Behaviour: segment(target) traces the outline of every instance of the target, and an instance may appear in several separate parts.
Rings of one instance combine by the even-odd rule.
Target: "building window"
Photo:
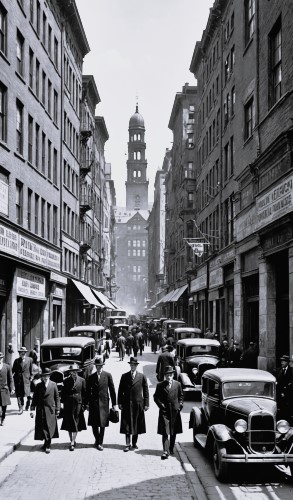
[[[46,46],[46,39],[47,23],[47,18],[44,12],[43,14],[43,18],[42,35],[42,41],[45,48]]]
[[[230,73],[232,74],[234,70],[235,62],[235,49],[234,45],[231,49],[230,56]]]
[[[46,136],[44,132],[42,132],[42,173],[45,174],[46,164]]]
[[[51,116],[52,100],[52,84],[50,80],[48,80],[48,93],[47,110],[49,115]]]
[[[194,134],[192,133],[188,133],[187,136],[188,136],[187,141],[188,149],[192,149],[194,146]]]
[[[281,24],[281,20],[279,19],[269,36],[270,67],[269,74],[270,101],[270,105],[273,106],[280,98],[282,94],[282,39]]]
[[[0,50],[6,57],[7,53],[7,12],[1,2],[0,3]]]
[[[39,98],[40,82],[40,63],[36,58],[36,70],[35,79],[36,83],[35,87],[35,91],[37,98]]]
[[[234,146],[234,138],[235,137],[231,136],[230,141],[230,175],[233,175],[234,171],[234,159],[235,155]]]
[[[229,174],[229,168],[230,156],[229,147],[229,143],[227,143],[224,148],[224,181],[227,181]]]
[[[29,86],[32,90],[33,89],[34,71],[34,53],[30,47],[29,52]]]
[[[40,4],[39,0],[37,0],[36,5],[36,30],[38,34],[39,36],[40,34]]]
[[[46,203],[44,199],[42,197],[41,202],[41,237],[44,238],[45,236],[45,213]]]
[[[35,234],[38,234],[39,228],[39,195],[35,194]]]
[[[54,123],[57,124],[58,124],[58,94],[56,90],[54,90],[54,96],[53,111],[53,115]]]
[[[43,70],[42,72],[42,103],[45,107],[46,101],[46,74]]]
[[[33,25],[34,21],[34,0],[30,0],[30,21]]]
[[[47,164],[48,170],[47,175],[49,180],[53,179],[52,178],[52,144],[50,140],[48,140],[48,159],[47,157],[48,162]]]
[[[58,179],[57,175],[58,169],[57,155],[57,151],[54,147],[53,160],[53,183],[56,185],[58,185]]]
[[[33,161],[33,119],[29,114],[28,119],[28,160],[32,165]]]
[[[253,131],[255,124],[254,100],[252,97],[246,104],[244,108],[244,139],[246,140],[250,137],[252,136]]]
[[[235,88],[234,86],[231,90],[231,117],[233,117],[235,113],[235,99],[236,97],[235,92]]]
[[[16,151],[21,155],[23,155],[23,104],[19,101],[17,99],[16,104]]]
[[[24,224],[23,223],[23,184],[16,180],[16,223],[20,225]]]
[[[52,29],[50,25],[48,25],[48,45],[47,47],[49,56],[51,57],[52,43]]]
[[[188,120],[189,122],[194,123],[194,114],[195,112],[194,105],[190,105],[189,107],[189,111]]]
[[[32,190],[28,188],[27,208],[27,218],[28,230],[31,231],[32,213]]]
[[[57,243],[58,229],[58,210],[56,206],[53,206],[53,242],[56,246]]]
[[[47,237],[48,241],[51,241],[51,204],[47,203]]]
[[[36,168],[39,168],[39,157],[40,139],[40,127],[36,122],[35,127],[35,164]]]
[[[226,84],[229,78],[230,74],[230,55],[229,53],[225,61],[224,68],[224,84]]]
[[[191,208],[189,209],[193,208],[193,204],[194,196],[193,192],[188,192],[187,203],[187,208]]]
[[[54,63],[56,68],[58,68],[58,41],[56,37],[54,39]]]
[[[248,43],[251,39],[254,33],[255,27],[254,25],[255,21],[255,0],[245,0],[245,5],[244,3],[245,9],[245,45],[249,44]]]
[[[21,31],[17,30],[16,48],[17,66],[17,71],[23,78],[24,74],[24,38],[20,32]]]
[[[7,140],[7,89],[0,81],[0,141],[6,142]]]

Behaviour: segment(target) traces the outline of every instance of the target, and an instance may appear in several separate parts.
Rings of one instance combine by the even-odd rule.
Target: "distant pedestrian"
[[[61,429],[68,431],[70,442],[69,451],[74,451],[76,444],[77,433],[83,430],[86,430],[86,425],[83,411],[84,412],[86,397],[86,388],[85,379],[78,375],[79,366],[75,363],[69,366],[69,376],[64,379],[61,395],[61,400],[64,406],[63,419]]]
[[[239,367],[240,365],[240,360],[242,352],[240,348],[239,349],[239,344],[237,340],[233,341],[233,345],[234,346],[230,347],[228,357],[228,366],[231,368]]]
[[[40,359],[39,350],[39,346],[37,342],[35,342],[34,347],[29,353],[28,356],[32,358],[34,364],[38,365],[39,366]]]
[[[146,432],[145,417],[143,413],[149,409],[149,391],[146,376],[137,371],[138,362],[135,357],[131,357],[129,362],[130,366],[130,371],[122,375],[121,378],[118,391],[118,404],[121,411],[121,418],[120,433],[125,434],[126,436],[126,446],[124,450],[126,452],[132,449],[138,449],[137,442],[138,438],[138,434],[142,434]]]
[[[210,328],[206,328],[204,335],[204,338],[211,339],[215,338],[214,337],[214,332],[211,331]]]
[[[150,336],[151,346],[151,351],[156,354],[158,347],[158,334],[156,329],[155,329],[151,332]]]
[[[142,355],[142,353],[144,349],[144,336],[141,330],[139,328],[138,331],[136,335],[136,337],[138,345],[140,355]]]
[[[130,331],[126,339],[126,353],[129,357],[130,356],[132,355],[133,345],[134,338],[131,332],[132,331]]]
[[[59,436],[57,421],[60,411],[60,400],[56,383],[50,380],[50,376],[51,372],[49,368],[44,368],[41,375],[42,381],[38,384],[36,386],[31,406],[31,411],[30,416],[35,419],[35,429],[34,440],[44,440],[44,444],[42,448],[47,454],[50,453],[51,439],[60,437]]]
[[[182,433],[182,424],[180,412],[183,407],[184,397],[181,384],[173,379],[175,370],[173,366],[166,366],[165,369],[164,381],[158,383],[155,390],[154,399],[155,402],[159,408],[158,429],[158,434],[162,435],[163,453],[161,457],[161,460],[168,459],[169,455],[174,455],[174,447],[177,433]]]
[[[117,340],[117,346],[119,354],[119,360],[122,361],[123,361],[125,355],[125,351],[126,339],[124,335],[125,330],[123,328],[122,332],[119,332],[119,336]]]
[[[174,367],[175,363],[175,361],[174,356],[171,355],[168,349],[167,345],[163,346],[162,345],[161,351],[162,351],[158,358],[156,368],[157,380],[159,381],[163,381],[165,376],[165,368],[166,366],[170,366]]]
[[[256,369],[257,368],[258,356],[257,350],[255,344],[251,341],[248,348],[243,351],[240,358],[240,366],[244,368],[252,368]]]
[[[1,413],[1,418],[0,425],[3,426],[5,421],[6,413],[7,406],[11,404],[10,395],[14,395],[14,386],[12,373],[11,366],[3,361],[4,357],[4,353],[0,352],[0,404],[2,412]]]
[[[13,377],[14,377],[15,391],[18,403],[19,410],[19,414],[23,414],[24,401],[24,397],[30,398],[30,394],[31,390],[30,385],[31,381],[33,378],[33,362],[32,358],[26,356],[27,352],[26,347],[21,347],[18,352],[19,352],[19,357],[15,359],[12,369]]]
[[[88,378],[86,386],[86,401],[89,406],[89,412],[88,425],[92,426],[92,430],[95,438],[95,444],[98,450],[103,451],[103,443],[105,428],[109,426],[109,396],[111,399],[112,407],[116,409],[116,394],[113,379],[111,374],[103,370],[104,362],[102,357],[95,359],[96,371]]]

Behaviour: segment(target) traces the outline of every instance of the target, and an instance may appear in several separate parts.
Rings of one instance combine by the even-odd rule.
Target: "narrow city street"
[[[261,471],[257,468],[247,469],[244,475],[244,469],[231,469],[231,483],[222,485],[215,478],[210,459],[199,449],[194,449],[191,432],[188,428],[189,413],[192,406],[199,403],[190,398],[186,401],[182,412],[183,434],[179,435],[175,456],[165,461],[161,461],[161,438],[156,434],[158,410],[153,401],[153,395],[156,383],[155,370],[157,357],[148,346],[139,361],[138,369],[147,376],[150,390],[150,408],[146,415],[147,433],[139,437],[139,449],[135,452],[124,453],[124,436],[119,433],[119,424],[111,424],[106,431],[104,443],[104,451],[98,451],[93,445],[94,441],[90,427],[78,435],[78,443],[75,452],[70,452],[67,432],[61,430],[59,439],[53,440],[50,456],[41,451],[41,442],[34,441],[32,433],[22,442],[17,450],[0,463],[0,497],[8,500],[29,499],[55,500],[68,499],[72,500],[101,498],[106,499],[140,499],[144,498],[161,499],[217,499],[290,500],[293,494],[293,485],[288,471],[267,466]],[[112,372],[117,390],[121,374],[129,369],[128,358],[120,362],[117,353],[113,351],[104,368]],[[29,427],[32,423],[27,412],[22,415],[14,417],[16,422],[26,420]]]

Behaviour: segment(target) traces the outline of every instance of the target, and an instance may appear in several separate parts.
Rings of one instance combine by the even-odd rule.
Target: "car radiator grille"
[[[269,453],[274,451],[275,445],[275,426],[274,417],[269,414],[253,414],[250,419],[249,431],[249,444],[252,451],[264,453]]]
[[[63,383],[64,376],[63,378],[63,373],[58,371],[51,372],[50,379],[57,384]]]

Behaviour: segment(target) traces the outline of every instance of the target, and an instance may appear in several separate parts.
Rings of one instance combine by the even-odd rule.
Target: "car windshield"
[[[95,333],[94,331],[90,331],[85,330],[81,331],[75,331],[69,332],[69,336],[74,337],[84,337],[95,338]]]
[[[248,396],[258,396],[256,397],[262,396],[274,399],[274,385],[272,382],[256,381],[251,381],[247,382],[243,381],[239,382],[232,381],[234,382],[228,382],[224,383],[222,389],[224,398]]]
[[[63,347],[46,347],[42,348],[42,362],[47,362],[56,360],[63,360],[82,361],[82,349],[79,347],[71,347],[65,346]]]
[[[206,345],[202,344],[204,345],[189,346],[187,347],[186,352],[186,356],[203,355],[207,355],[218,356],[218,347],[216,346],[210,345]]]
[[[194,332],[185,332],[187,331],[178,333],[178,338],[183,339],[191,338],[195,338],[199,337],[199,334],[198,334]]]

